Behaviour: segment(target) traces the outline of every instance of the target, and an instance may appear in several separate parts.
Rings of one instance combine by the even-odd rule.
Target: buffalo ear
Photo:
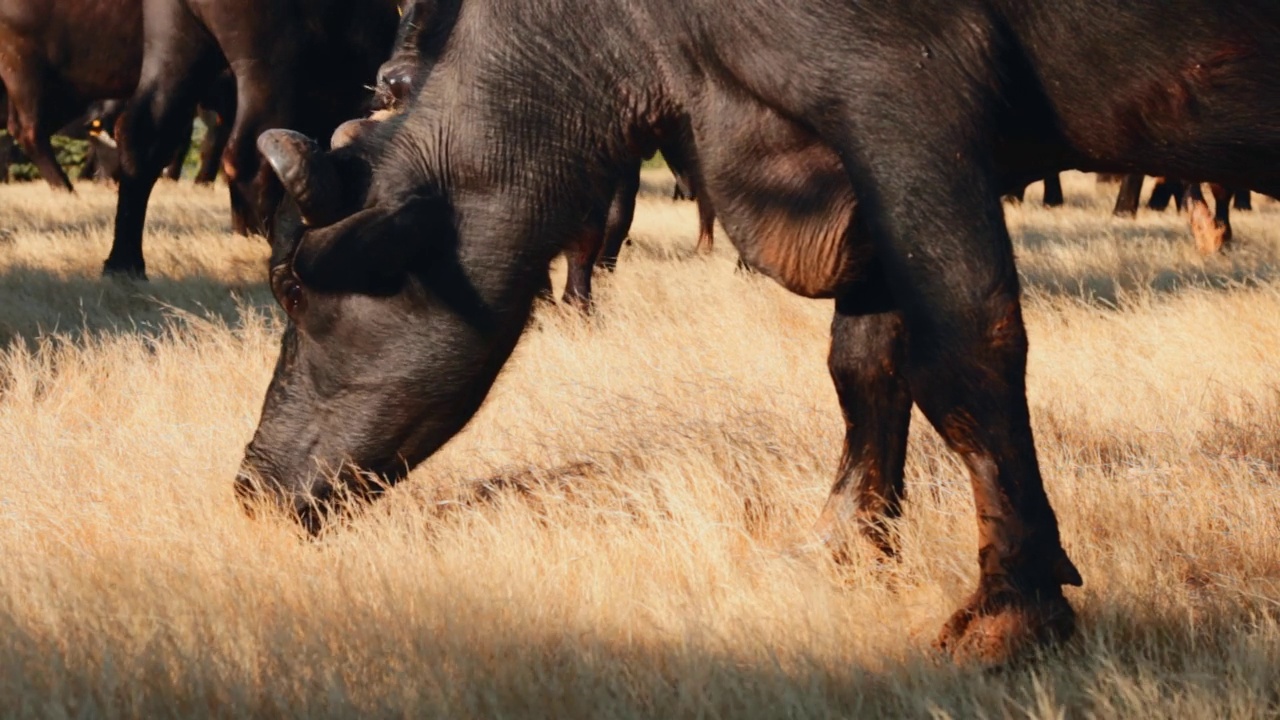
[[[335,165],[314,140],[298,132],[282,129],[270,129],[261,134],[257,141],[257,147],[299,209],[304,224],[310,227],[318,227],[332,224],[340,218],[345,204],[342,183]]]
[[[306,287],[315,291],[332,293],[349,292],[377,295],[393,294],[400,290],[408,273],[425,267],[433,248],[452,246],[453,221],[451,209],[443,198],[431,196],[415,198],[395,208],[374,207],[362,210],[330,226],[309,231],[300,241],[292,261],[293,271]]]

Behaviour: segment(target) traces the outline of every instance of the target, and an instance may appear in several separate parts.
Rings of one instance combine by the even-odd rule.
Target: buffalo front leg
[[[144,10],[148,27],[166,28],[159,38],[148,38],[139,84],[125,111],[115,124],[120,158],[120,175],[113,245],[104,264],[104,273],[145,278],[143,235],[149,198],[164,167],[172,160],[179,146],[190,141],[190,122],[197,98],[196,89],[202,87],[217,69],[218,56],[211,47],[206,33],[185,10],[165,3],[148,3]]]
[[[962,457],[970,476],[978,520],[979,580],[977,590],[946,624],[937,644],[960,658],[1001,662],[1027,646],[1065,639],[1074,631],[1074,614],[1060,587],[1080,584],[1081,578],[1061,546],[1057,521],[1046,494],[1037,461],[1025,395],[1026,337],[1021,315],[1018,286],[1006,233],[1002,227],[992,230],[1006,256],[984,258],[972,245],[967,262],[959,256],[950,262],[899,257],[912,290],[923,302],[906,312],[908,339],[906,370],[913,398],[950,448]]]
[[[855,236],[870,239],[904,321],[906,348],[903,369],[912,399],[968,469],[977,512],[979,576],[977,590],[944,626],[937,645],[958,657],[999,663],[1031,646],[1065,639],[1074,631],[1074,613],[1060,586],[1081,584],[1080,576],[1061,545],[1057,520],[1044,488],[1031,429],[1025,382],[1027,347],[1012,245],[1004,220],[995,178],[982,159],[990,156],[977,137],[964,137],[965,123],[937,127],[933,138],[898,135],[898,126],[882,124],[890,118],[864,117],[856,137],[879,137],[877,144],[849,147],[845,164],[860,202],[855,219]],[[928,198],[921,202],[920,187],[929,188]]]
[[[114,241],[103,270],[106,275],[130,276],[145,279],[146,275],[143,253],[143,235],[149,198],[162,171],[171,158],[176,145],[180,143],[184,117],[188,117],[189,109],[175,106],[183,104],[181,100],[162,88],[146,88],[133,99],[117,124],[120,153],[120,171]]]
[[[908,348],[906,370],[912,395],[951,450],[960,455],[969,472],[978,520],[978,589],[944,626],[937,645],[958,657],[1000,662],[1030,645],[1066,639],[1074,630],[1074,614],[1060,586],[1081,584],[1081,578],[1062,547],[1056,518],[1045,492],[1036,456],[1025,393],[1026,338],[1008,238],[1002,227],[993,232],[1006,255],[1003,259],[989,258],[984,268],[979,251],[970,253],[969,264],[958,256],[953,263],[905,263],[913,293],[928,298],[907,313]]]
[[[891,525],[900,515],[905,494],[903,476],[912,403],[910,391],[902,371],[906,349],[904,327],[900,314],[893,308],[887,289],[877,274],[875,280],[838,298],[832,324],[828,367],[838,397],[845,425],[845,437],[840,467],[817,525],[818,538],[830,549],[837,562],[848,562],[852,556],[851,545],[855,529],[885,556],[896,554]]]

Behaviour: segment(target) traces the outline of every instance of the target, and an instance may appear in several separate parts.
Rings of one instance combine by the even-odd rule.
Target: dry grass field
[[[1110,218],[1113,188],[1070,174],[1066,209],[1009,208],[1027,296],[1032,414],[1049,491],[1085,587],[1067,591],[1080,612],[1080,635],[1063,648],[999,672],[956,666],[931,654],[930,640],[976,581],[976,529],[967,477],[919,416],[913,426],[901,562],[838,567],[810,548],[810,531],[837,466],[843,429],[824,363],[831,302],[795,298],[766,280],[734,273],[734,253],[724,241],[711,258],[693,257],[694,207],[662,199],[663,175],[654,173],[616,276],[601,279],[596,317],[542,307],[484,409],[469,428],[374,507],[313,542],[284,522],[244,517],[230,484],[253,428],[275,357],[282,318],[263,284],[264,244],[230,236],[224,192],[165,185],[154,200],[148,239],[150,284],[101,281],[97,273],[109,243],[114,194],[92,186],[66,198],[37,185],[0,188],[0,716],[10,717],[841,717],[1277,717],[1280,697],[1280,203],[1236,215],[1237,249],[1221,258],[1198,258],[1181,217],[1143,212],[1136,223]]]

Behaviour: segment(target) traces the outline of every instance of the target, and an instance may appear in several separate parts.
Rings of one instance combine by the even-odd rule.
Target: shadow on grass
[[[76,340],[104,334],[162,335],[184,316],[220,321],[233,328],[243,325],[245,313],[269,314],[275,312],[276,304],[266,284],[262,282],[231,284],[212,278],[192,276],[177,279],[158,277],[146,282],[55,273],[41,268],[14,266],[0,273],[0,347],[16,341],[33,345],[40,337],[55,333]]]
[[[399,598],[395,607],[343,613],[320,596],[291,612],[266,607],[240,618],[218,618],[216,609],[164,619],[163,603],[148,623],[148,642],[125,642],[137,632],[135,618],[106,616],[86,625],[83,615],[68,618],[60,639],[0,608],[0,628],[7,640],[0,656],[7,670],[0,682],[0,696],[9,707],[103,717],[182,716],[679,718],[1188,716],[1228,707],[1236,717],[1274,717],[1280,685],[1274,618],[1240,609],[1207,626],[1112,606],[1083,618],[1083,634],[1064,647],[995,671],[953,664],[907,639],[894,648],[806,648],[801,642],[740,633],[721,636],[713,624],[693,617],[678,628],[656,628],[640,608],[635,619],[601,626],[569,618],[539,624],[540,613],[519,597],[491,596],[460,586],[442,604],[438,595]]]
[[[1269,263],[1235,265],[1227,267],[1149,267],[1140,271],[1118,274],[1100,271],[1062,272],[1058,270],[1037,268],[1025,263],[1019,269],[1022,288],[1029,294],[1043,297],[1073,299],[1103,308],[1118,309],[1125,305],[1125,296],[1140,296],[1147,295],[1168,296],[1191,290],[1227,291],[1258,288],[1280,279],[1280,267]]]
[[[1145,224],[1137,224],[1133,221],[1108,215],[1100,215],[1095,230],[1115,238],[1118,245],[1166,246],[1174,248],[1191,246],[1194,242],[1188,228],[1182,225],[1172,226]],[[1025,251],[1036,251],[1078,246],[1082,243],[1081,233],[1067,233],[1056,227],[1032,222],[1024,222],[1015,236],[1015,244]]]
[[[74,219],[41,220],[37,222],[26,219],[3,226],[11,232],[17,230],[34,231],[43,235],[92,236],[111,236],[114,225],[114,209],[109,213],[77,213]],[[196,213],[181,219],[167,218],[168,213],[156,213],[157,217],[148,218],[146,226],[147,234],[178,237],[213,234],[232,235],[232,229],[229,217],[222,217],[228,213],[217,214],[217,220],[210,222],[210,218]]]

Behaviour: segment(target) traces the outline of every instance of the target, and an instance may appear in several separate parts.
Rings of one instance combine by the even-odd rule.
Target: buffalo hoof
[[[135,263],[115,262],[108,260],[104,265],[102,275],[105,278],[145,282],[148,281],[144,265],[140,263]]]
[[[1216,219],[1205,205],[1197,205],[1192,207],[1191,216],[1191,227],[1197,250],[1203,255],[1211,255],[1222,251],[1231,241],[1232,234],[1230,225]]]
[[[1036,649],[1065,642],[1073,635],[1075,627],[1075,613],[1058,586],[1030,594],[1009,589],[990,591],[980,588],[961,609],[957,611],[945,625],[935,645],[937,649],[949,655],[958,663],[975,663],[988,666],[1002,665],[1017,659]]]

